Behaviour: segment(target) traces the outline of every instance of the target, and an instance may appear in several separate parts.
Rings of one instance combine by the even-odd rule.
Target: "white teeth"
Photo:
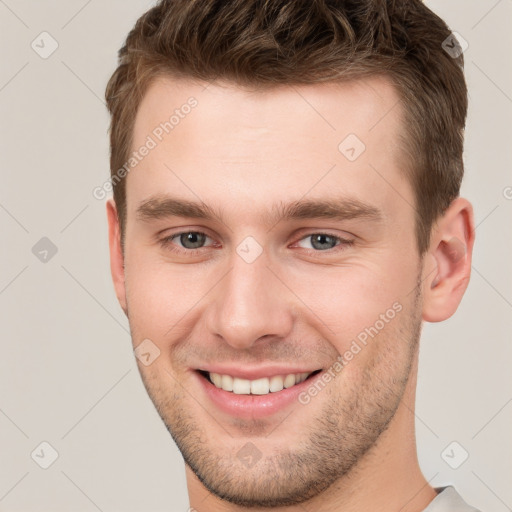
[[[209,373],[210,379],[216,387],[226,391],[230,391],[236,394],[249,394],[262,395],[283,390],[285,388],[289,388],[304,381],[311,374],[308,372],[293,374],[289,374],[285,376],[275,376],[268,378],[266,377],[254,380],[243,379],[211,372]]]
[[[221,388],[222,386],[222,379],[221,375],[214,373],[210,373],[210,377],[212,381],[216,387]]]
[[[251,381],[246,379],[234,378],[233,379],[233,393],[238,394],[250,394],[251,388]]]
[[[283,382],[283,378],[280,376],[273,376],[275,377],[271,377],[269,385],[270,392],[275,392],[280,391],[284,388]]]
[[[268,394],[269,392],[269,379],[267,378],[261,378],[256,380],[250,381],[250,386],[251,394],[255,394],[259,395]]]
[[[222,375],[221,378],[221,388],[227,391],[233,391],[233,379],[231,376],[227,375]]]
[[[284,387],[287,388],[291,387],[291,386],[295,385],[296,381],[295,376],[294,374],[288,374],[284,380]]]

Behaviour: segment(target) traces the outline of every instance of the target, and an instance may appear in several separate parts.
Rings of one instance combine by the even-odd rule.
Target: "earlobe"
[[[424,275],[423,320],[430,322],[437,322],[445,320],[454,314],[462,299],[470,279],[472,252],[475,237],[473,212],[471,204],[465,198],[456,198],[445,213],[438,221],[433,231],[429,251],[429,258],[433,263],[429,268],[425,268],[426,275]]]
[[[115,200],[109,199],[106,204],[109,235],[110,261],[111,273],[117,298],[125,314],[127,314],[125,283],[124,258],[121,245],[120,227]]]

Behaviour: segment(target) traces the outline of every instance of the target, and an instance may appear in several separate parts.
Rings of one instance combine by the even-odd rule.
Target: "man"
[[[421,322],[441,322],[455,313],[469,281],[474,234],[472,204],[459,196],[467,96],[461,52],[444,50],[460,48],[444,22],[418,0],[373,1],[279,0],[162,0],[139,19],[120,51],[119,66],[108,83],[106,97],[111,115],[111,172],[115,199],[107,201],[112,273],[117,297],[129,320],[134,348],[144,385],[185,460],[190,506],[200,512],[276,509],[282,511],[473,511],[452,487],[431,488],[418,466],[414,432],[414,404]]]

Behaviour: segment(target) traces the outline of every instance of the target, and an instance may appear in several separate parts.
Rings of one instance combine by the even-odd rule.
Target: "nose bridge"
[[[273,274],[267,267],[269,263],[268,258],[265,252],[261,253],[256,259],[247,258],[243,251],[244,247],[242,242],[230,260],[230,270],[217,287],[217,291],[210,306],[209,323],[208,327],[211,334],[221,336],[225,342],[236,348],[248,348],[263,336],[284,337],[290,332],[293,326],[293,319],[290,304],[290,296],[286,292],[286,288]]]

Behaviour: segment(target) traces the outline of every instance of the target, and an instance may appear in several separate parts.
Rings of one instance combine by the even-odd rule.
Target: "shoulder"
[[[453,486],[448,486],[444,487],[434,488],[438,494],[427,507],[423,512],[480,512],[479,510],[467,504]]]

